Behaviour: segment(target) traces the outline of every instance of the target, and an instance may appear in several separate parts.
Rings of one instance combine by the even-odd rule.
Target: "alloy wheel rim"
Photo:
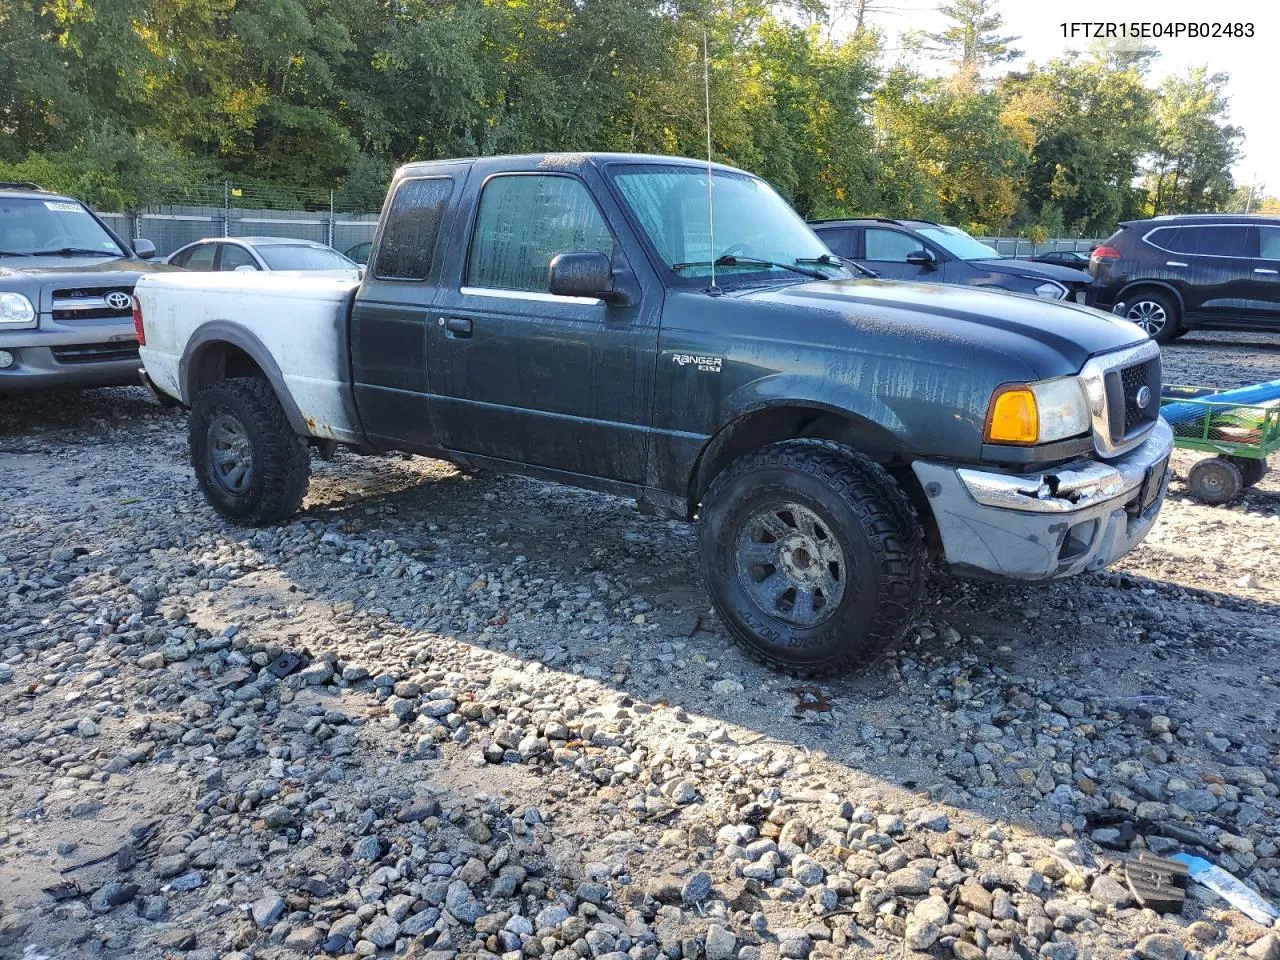
[[[238,495],[245,493],[252,483],[254,473],[251,441],[242,423],[230,413],[220,413],[212,421],[208,432],[207,449],[214,479],[227,492]]]
[[[1144,300],[1133,304],[1127,312],[1126,317],[1135,323],[1150,335],[1160,332],[1167,322],[1167,314],[1163,306],[1155,301]]]
[[[814,628],[835,614],[843,598],[847,577],[847,569],[843,551],[830,526],[811,509],[795,502],[766,504],[752,512],[740,526],[735,545],[735,558],[740,585],[760,612],[791,627]]]

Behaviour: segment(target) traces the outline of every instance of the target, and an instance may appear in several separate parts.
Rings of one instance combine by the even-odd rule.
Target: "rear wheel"
[[[1238,496],[1245,486],[1239,469],[1234,463],[1224,457],[1210,457],[1196,463],[1189,472],[1188,483],[1191,494],[1203,502],[1213,505],[1229,502]]]
[[[1235,465],[1241,476],[1244,488],[1253,487],[1263,479],[1268,471],[1268,465],[1266,460],[1246,457],[1227,457],[1229,461]]]
[[[250,525],[265,525],[286,519],[299,509],[309,484],[309,451],[291,427],[269,383],[258,378],[237,378],[216,383],[200,391],[193,405],[189,423],[189,448],[199,487],[215,510],[230,521]]]
[[[814,675],[865,665],[906,628],[918,610],[923,578],[924,550],[919,522],[904,492],[881,466],[836,443],[814,440],[776,443],[735,463],[716,479],[702,502],[701,558],[708,590],[718,610],[740,644],[752,655],[774,668]]]
[[[1153,339],[1159,343],[1167,343],[1179,335],[1181,328],[1181,320],[1178,306],[1168,294],[1154,290],[1141,290],[1125,303],[1124,317],[1138,325]]]

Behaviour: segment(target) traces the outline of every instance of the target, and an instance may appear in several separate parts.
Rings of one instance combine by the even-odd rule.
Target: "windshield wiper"
[[[718,267],[731,266],[753,266],[782,269],[814,279],[827,280],[831,278],[819,271],[753,257],[741,257],[729,254],[724,254],[714,261],[701,261],[674,263],[671,268],[678,271],[696,267],[714,266]]]
[[[878,279],[880,275],[876,272],[851,259],[832,254],[825,254],[820,257],[814,258],[798,258],[796,263],[816,263],[834,266],[851,266],[867,278]]]
[[[78,256],[82,255],[103,256],[114,256],[119,257],[119,254],[113,254],[108,251],[98,249],[75,247],[65,247],[55,249],[36,251],[28,255],[31,256]]]

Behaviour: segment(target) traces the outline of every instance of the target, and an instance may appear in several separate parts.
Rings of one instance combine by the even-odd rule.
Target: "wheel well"
[[[245,377],[269,379],[261,367],[247,351],[224,341],[214,341],[202,347],[190,366],[186,387],[188,402],[192,401],[201,390],[213,383],[226,379]]]
[[[1152,291],[1162,293],[1172,297],[1179,312],[1185,312],[1183,300],[1176,288],[1161,283],[1150,281],[1137,281],[1122,289],[1115,299],[1119,301],[1130,301],[1135,294],[1144,291]]]
[[[921,520],[927,542],[932,549],[939,541],[931,508],[907,457],[893,434],[878,424],[851,415],[810,407],[784,407],[766,409],[741,417],[722,428],[704,448],[693,471],[689,492],[688,517],[693,517],[704,495],[717,476],[733,462],[770,444],[792,439],[823,439],[841,443],[884,466],[908,496]]]

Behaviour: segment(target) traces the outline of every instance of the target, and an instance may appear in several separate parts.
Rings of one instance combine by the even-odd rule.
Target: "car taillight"
[[[146,345],[143,323],[143,319],[139,301],[135,295],[132,304],[132,315],[136,339],[141,347]]]
[[[1122,259],[1122,255],[1116,248],[1105,245],[1100,245],[1091,252],[1090,261],[1112,261]]]

